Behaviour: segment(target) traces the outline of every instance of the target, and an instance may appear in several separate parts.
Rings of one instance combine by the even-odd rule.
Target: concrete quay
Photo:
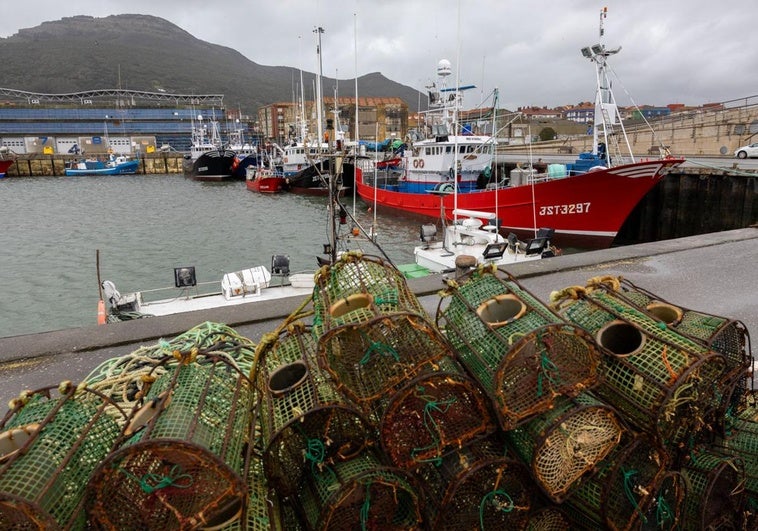
[[[621,276],[677,305],[742,321],[754,339],[758,337],[758,227],[748,228],[562,256],[544,260],[519,263],[506,269],[542,301],[547,301],[551,291],[575,285],[584,286],[588,278],[606,275]],[[79,383],[98,365],[109,358],[127,354],[145,345],[154,345],[161,338],[169,339],[205,321],[223,322],[257,343],[265,332],[273,331],[279,323],[303,302],[300,297],[111,324],[0,338],[0,403],[5,404],[25,389],[36,389],[69,380]],[[437,292],[442,288],[442,274],[410,280],[409,285],[419,297],[430,316],[434,317],[439,299]]]

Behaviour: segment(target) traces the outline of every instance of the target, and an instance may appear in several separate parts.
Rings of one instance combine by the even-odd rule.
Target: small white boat
[[[456,218],[451,224],[443,225],[443,240],[436,240],[437,226],[433,224],[422,224],[420,230],[420,236],[423,244],[414,248],[415,264],[434,273],[452,271],[458,268],[469,268],[478,265],[491,263],[498,266],[555,256],[559,252],[551,243],[552,229],[541,229],[533,239],[522,242],[512,233],[506,238],[500,235],[496,224],[491,223],[497,218],[494,213],[458,209],[454,211]],[[484,224],[483,219],[489,222]]]
[[[224,274],[220,282],[197,283],[194,266],[174,268],[175,285],[171,287],[153,289],[121,294],[112,281],[104,280],[101,285],[107,308],[99,317],[100,324],[152,316],[161,316],[200,310],[294,297],[307,297],[313,294],[315,272],[289,273],[289,258],[284,255],[274,255],[272,259],[272,271],[261,265],[238,271]]]

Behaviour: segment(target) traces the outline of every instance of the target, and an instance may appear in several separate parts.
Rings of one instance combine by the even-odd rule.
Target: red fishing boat
[[[5,146],[1,146],[0,149],[0,178],[5,177],[7,170],[12,166],[16,159],[15,154]]]
[[[275,193],[282,192],[287,190],[287,182],[283,173],[270,168],[249,166],[246,170],[246,186],[248,190],[264,193]]]
[[[531,169],[512,171],[510,178],[493,180],[488,166],[478,177],[466,171],[467,157],[457,154],[470,151],[472,136],[463,144],[457,143],[465,136],[458,134],[426,139],[406,147],[399,171],[364,171],[356,181],[357,193],[366,202],[436,218],[443,212],[446,219],[456,221],[455,210],[460,209],[495,213],[499,231],[533,236],[541,226],[555,229],[555,241],[563,246],[609,247],[627,217],[647,193],[669,172],[685,160],[668,156],[660,159],[635,160],[608,80],[607,58],[621,49],[608,50],[602,43],[582,49],[582,54],[596,65],[598,83],[595,104],[592,153],[582,153],[573,164],[550,164],[542,175]],[[446,153],[454,153],[455,160],[450,167],[448,178],[419,180],[411,168],[437,166],[435,159]],[[484,137],[481,147],[473,150],[481,160],[490,153],[491,138]],[[450,126],[455,133],[461,130],[454,120]],[[457,102],[458,97],[442,99]],[[458,92],[462,87],[446,90]],[[629,152],[622,154],[622,146]]]

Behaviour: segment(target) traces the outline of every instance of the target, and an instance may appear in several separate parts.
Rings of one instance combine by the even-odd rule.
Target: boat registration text
[[[574,214],[582,214],[589,213],[591,202],[584,202],[582,203],[577,203],[557,205],[541,206],[539,211],[539,215],[544,216]]]

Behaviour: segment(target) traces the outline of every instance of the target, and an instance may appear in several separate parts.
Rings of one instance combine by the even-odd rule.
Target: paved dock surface
[[[758,228],[748,228],[691,237],[583,253],[521,263],[507,268],[524,286],[543,301],[547,301],[552,291],[575,285],[584,286],[588,278],[606,275],[621,276],[673,303],[688,308],[743,321],[755,343],[758,339]],[[36,389],[68,380],[78,383],[103,361],[132,352],[141,346],[154,345],[161,338],[169,339],[205,321],[225,323],[257,343],[265,332],[273,331],[281,321],[302,303],[302,299],[286,299],[105,325],[10,337],[0,339],[0,408],[4,414],[7,402],[26,389]],[[410,287],[414,290],[433,320],[439,298],[437,292],[443,287],[441,274],[409,281]]]

